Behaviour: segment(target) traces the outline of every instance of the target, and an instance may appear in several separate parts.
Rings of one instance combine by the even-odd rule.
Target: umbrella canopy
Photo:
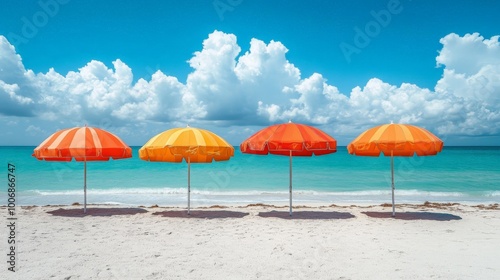
[[[116,159],[131,158],[132,154],[131,148],[123,142],[120,138],[113,134],[102,129],[84,126],[86,127],[77,127],[60,130],[50,136],[37,147],[34,150],[33,156],[40,160],[53,161],[70,161],[73,159],[84,162],[84,213],[86,213],[86,161],[107,161],[111,158]]]
[[[395,124],[391,123],[378,126],[369,129],[362,133],[350,143],[347,147],[349,154],[353,154],[359,156],[379,156],[381,152],[386,156],[391,156],[392,198],[392,205],[393,211],[392,216],[395,216],[394,193],[394,169],[393,156],[414,156],[412,155],[422,156],[435,155],[443,149],[443,141],[426,129],[407,124]]]
[[[213,161],[222,161],[229,160],[234,154],[234,147],[222,138],[214,133],[203,129],[188,127],[184,128],[174,128],[163,132],[151,138],[139,151],[139,157],[143,160],[161,162],[174,162],[179,163],[184,159],[188,164],[188,214],[190,214],[190,163],[209,163]]]
[[[244,153],[262,155],[271,154],[289,156],[290,158],[289,198],[290,202],[290,217],[292,214],[292,156],[303,156],[322,155],[328,154],[336,152],[336,140],[321,130],[310,126],[289,122],[290,123],[278,124],[267,127],[257,132],[244,141],[240,145],[240,150]]]

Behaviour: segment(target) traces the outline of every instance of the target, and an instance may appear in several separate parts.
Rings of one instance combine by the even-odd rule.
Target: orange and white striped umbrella
[[[131,148],[123,142],[120,138],[113,134],[102,129],[84,126],[86,127],[78,127],[60,130],[50,136],[37,147],[34,150],[33,156],[40,160],[53,161],[70,161],[74,159],[77,161],[84,161],[84,213],[86,213],[86,161],[107,161],[111,158],[116,159],[131,158],[132,154]]]
[[[111,158],[116,159],[128,158],[132,157],[131,148],[127,145],[117,136],[107,131],[98,128],[86,127],[77,127],[60,130],[53,134],[40,144],[34,151],[34,155],[37,159],[51,161],[70,161],[74,158],[77,161],[106,161]]]
[[[202,129],[188,127],[184,128],[174,128],[163,132],[151,138],[139,151],[139,157],[143,160],[161,162],[172,162],[179,163],[184,159],[188,164],[188,214],[190,214],[190,163],[210,163],[214,160],[219,161],[229,160],[234,154],[234,147],[221,137],[212,132]]]
[[[378,126],[369,129],[362,133],[350,143],[347,147],[349,154],[353,154],[359,156],[378,156],[382,153],[386,156],[391,156],[392,198],[392,205],[393,211],[392,216],[395,216],[394,193],[394,166],[393,157],[396,156],[425,156],[435,155],[443,150],[443,141],[427,130],[423,128],[407,124],[395,124],[391,123]]]

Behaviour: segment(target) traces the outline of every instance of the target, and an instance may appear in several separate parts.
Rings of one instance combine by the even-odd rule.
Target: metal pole
[[[290,181],[289,190],[289,196],[290,204],[289,215],[292,216],[292,152],[290,149],[290,161],[289,172],[290,176],[289,181]]]
[[[190,157],[188,157],[188,215],[190,215]]]
[[[393,212],[392,213],[392,217],[395,217],[395,205],[394,192],[395,188],[394,183],[394,163],[393,156],[393,152],[391,149],[391,178],[392,186],[391,184],[392,190],[392,208]]]
[[[86,208],[87,200],[86,196],[87,196],[86,177],[86,157],[84,157],[84,215],[86,212]]]

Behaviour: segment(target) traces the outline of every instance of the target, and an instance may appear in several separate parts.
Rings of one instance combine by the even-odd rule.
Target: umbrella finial
[[[291,119],[290,118],[288,123],[292,123]]]
[[[391,119],[391,124],[393,124],[393,121]]]
[[[188,128],[191,126],[188,124],[185,126]]]

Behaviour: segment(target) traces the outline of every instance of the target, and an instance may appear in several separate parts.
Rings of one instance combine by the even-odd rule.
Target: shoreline
[[[440,202],[426,201],[422,203],[396,203],[395,205],[396,209],[405,207],[410,208],[414,208],[443,209],[447,207],[457,207],[461,206],[470,207],[486,210],[500,210],[500,203],[494,202],[485,203],[469,202]],[[326,204],[321,202],[310,202],[306,203],[298,203],[293,205],[293,209],[310,208],[310,209],[337,208],[363,208],[386,207],[392,207],[392,203],[385,203],[367,202],[363,203],[357,202],[342,202]],[[221,209],[232,208],[237,208],[241,209],[255,207],[282,208],[289,208],[288,204],[281,205],[256,202],[258,203],[233,203],[229,205],[222,204],[218,204],[195,206],[191,205],[191,209],[208,209],[217,208]],[[103,207],[107,208],[118,207],[155,208],[174,209],[183,209],[188,208],[184,205],[172,205],[152,204],[148,205],[136,204],[114,203],[87,203],[87,207]],[[30,205],[18,204],[15,206],[23,209],[27,209],[35,207],[83,207],[83,204],[79,202],[75,202],[70,204],[53,204],[39,205],[32,204]],[[6,209],[8,205],[0,204],[0,209]]]
[[[163,193],[159,192],[143,193],[136,192],[122,193],[96,192],[92,190],[87,190],[87,202],[92,204],[105,205],[144,206],[153,205],[181,207],[187,205],[187,193]],[[289,200],[288,192],[273,193],[269,192],[260,193],[238,194],[230,193],[205,194],[191,193],[191,206],[196,207],[208,207],[212,205],[237,206],[260,203],[274,205],[289,205]],[[329,205],[333,204],[342,205],[378,205],[391,202],[390,192],[379,194],[368,193],[354,194],[324,193],[320,192],[294,192],[292,201],[293,205]],[[422,204],[426,202],[441,203],[457,203],[467,205],[486,205],[500,203],[500,192],[496,191],[490,196],[460,196],[455,193],[445,196],[440,193],[433,195],[419,194],[417,195],[395,192],[395,204]],[[41,205],[70,205],[74,203],[83,203],[83,191],[78,191],[70,194],[60,193],[51,194],[50,192],[41,194],[19,191],[15,194],[17,198],[16,204],[22,206]],[[7,200],[3,199],[0,203],[5,204]],[[4,193],[0,193],[1,198]]]

